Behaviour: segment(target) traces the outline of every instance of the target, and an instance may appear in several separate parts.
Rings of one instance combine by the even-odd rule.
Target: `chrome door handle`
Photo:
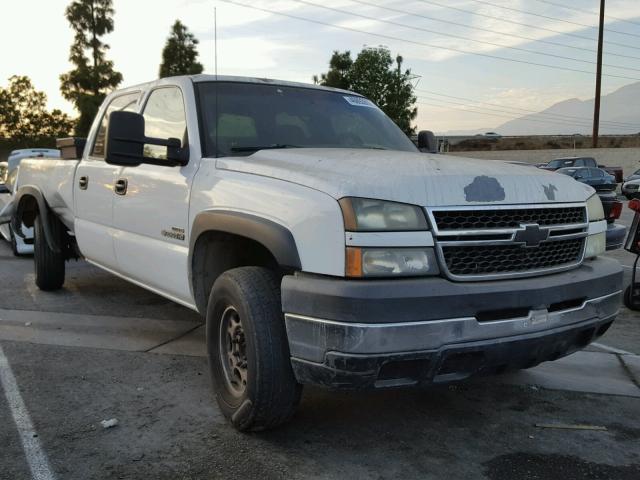
[[[118,195],[126,195],[127,192],[128,182],[126,179],[120,179],[116,181],[114,188],[114,192]]]
[[[89,182],[89,180],[88,176],[83,176],[79,178],[79,182],[78,182],[80,190],[87,190]]]

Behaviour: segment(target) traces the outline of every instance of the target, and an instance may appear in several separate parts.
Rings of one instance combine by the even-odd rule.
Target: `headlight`
[[[343,215],[345,230],[355,232],[378,231],[423,231],[428,229],[424,211],[418,206],[394,202],[364,198],[344,197],[339,202]]]
[[[586,205],[587,207],[588,221],[590,222],[604,220],[604,211],[601,200],[597,194],[595,194],[589,198]]]
[[[596,257],[601,254],[605,253],[606,247],[606,232],[601,232],[587,237],[585,252],[585,258],[587,259]]]
[[[429,248],[371,248],[347,247],[346,275],[353,278],[364,277],[418,276],[431,275],[437,275],[439,271],[433,250]]]

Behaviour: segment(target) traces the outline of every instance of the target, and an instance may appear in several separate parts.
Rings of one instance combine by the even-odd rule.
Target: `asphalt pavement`
[[[307,387],[294,421],[279,430],[258,434],[239,434],[228,426],[215,404],[208,377],[201,317],[193,312],[82,262],[70,262],[65,287],[61,292],[43,293],[34,286],[32,258],[13,258],[8,245],[0,244],[0,372],[4,394],[0,396],[0,479],[205,479],[230,478],[413,479],[635,479],[640,478],[640,356],[640,314],[623,309],[610,331],[586,351],[526,371],[423,390],[337,393]],[[629,282],[634,258],[625,251],[609,253],[625,266],[625,283]],[[117,426],[103,428],[100,421],[117,419]],[[625,208],[622,222],[630,225],[631,213]]]

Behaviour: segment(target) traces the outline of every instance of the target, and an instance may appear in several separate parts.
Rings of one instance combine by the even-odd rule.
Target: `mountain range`
[[[557,103],[540,112],[527,115],[506,122],[500,125],[484,129],[446,132],[450,135],[469,135],[491,131],[496,132],[503,136],[520,135],[529,135],[592,134],[592,129],[591,125],[594,111],[594,99],[586,100],[572,98]],[[601,98],[601,113],[600,134],[635,134],[640,133],[640,82],[624,86]],[[487,107],[488,112],[496,107]]]

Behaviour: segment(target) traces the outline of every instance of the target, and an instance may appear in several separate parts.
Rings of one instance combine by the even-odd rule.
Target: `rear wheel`
[[[206,317],[207,347],[210,370],[217,401],[222,412],[239,431],[255,431],[273,428],[287,421],[294,413],[300,398],[302,387],[296,381],[292,370],[285,328],[281,309],[279,283],[275,274],[265,268],[255,267],[242,267],[227,271],[216,280],[211,292]]]
[[[15,257],[20,256],[20,253],[18,252],[17,241],[12,227],[9,227],[10,237],[10,241],[12,252]]]
[[[44,291],[53,291],[61,288],[64,283],[65,277],[65,258],[62,251],[56,252],[50,248],[44,233],[44,227],[40,215],[35,217],[34,228],[34,251],[35,281],[38,288]],[[51,232],[55,239],[62,239],[62,225],[57,218],[53,218],[51,225]]]

